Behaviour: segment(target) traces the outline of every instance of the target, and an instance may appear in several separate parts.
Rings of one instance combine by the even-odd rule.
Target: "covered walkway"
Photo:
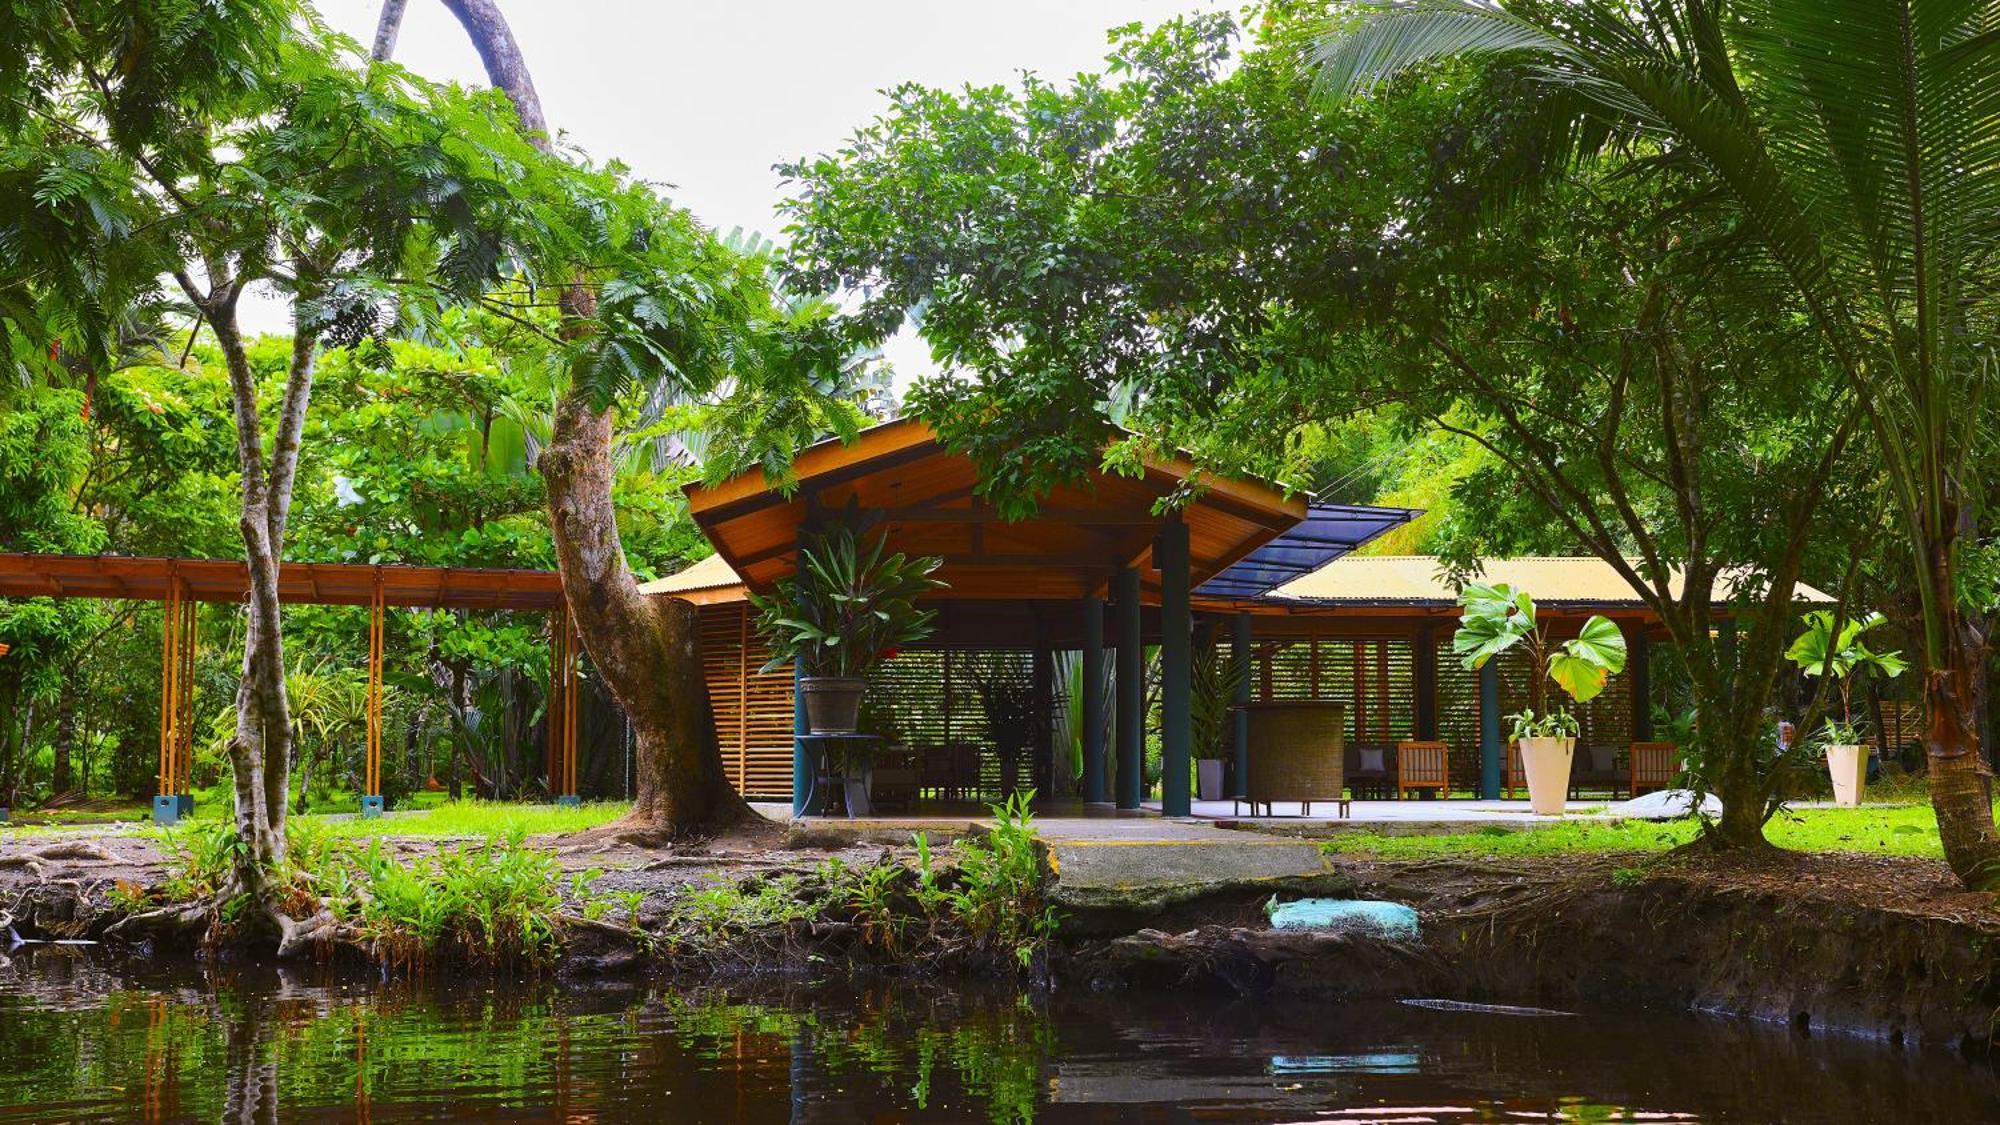
[[[391,608],[520,610],[550,613],[552,684],[547,723],[549,784],[559,803],[576,803],[579,644],[570,625],[558,573],[548,570],[282,562],[278,582],[281,604],[369,606],[366,730],[361,806],[364,817],[381,813],[381,705],[386,609]],[[249,592],[248,565],[240,560],[0,553],[0,597],[59,597],[160,601],[164,608],[159,767],[154,812],[156,822],[173,824],[192,807],[190,772],[193,758],[193,668],[199,637],[198,603],[242,604]]]

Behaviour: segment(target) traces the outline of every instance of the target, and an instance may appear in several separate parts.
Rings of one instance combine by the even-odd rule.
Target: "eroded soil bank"
[[[1059,938],[1037,974],[1059,989],[1204,990],[1218,994],[1383,998],[1424,997],[1545,1006],[1609,1002],[1704,1010],[1784,1023],[1812,1033],[1848,1033],[1988,1055],[2000,1015],[2000,909],[1991,896],[1961,893],[1942,862],[1778,852],[1757,858],[1703,856],[1397,861],[1336,858],[1314,887],[1278,891],[1394,900],[1417,907],[1423,936],[1416,944],[1386,942],[1364,934],[1277,932],[1264,925],[1260,908],[1274,888],[1248,885],[1146,911],[1128,932],[1104,933],[1104,911]],[[781,928],[728,943],[735,956],[723,962],[667,939],[689,895],[722,883],[750,889],[786,876],[804,880],[830,856],[852,865],[911,861],[909,850],[880,842],[793,837],[786,848],[665,852],[620,846],[564,852],[565,868],[606,868],[600,886],[644,894],[635,925],[578,925],[558,972],[579,975],[655,971],[709,975],[822,974],[854,967],[872,972],[949,972],[949,965],[900,965],[855,924],[832,917],[788,920]],[[0,909],[24,938],[104,938],[124,914],[116,888],[154,886],[166,875],[150,843],[128,837],[93,842],[107,858],[20,860],[27,847],[0,847]],[[145,934],[115,943],[123,953],[152,957],[196,952],[198,935]],[[401,841],[395,847],[413,855],[451,842]]]
[[[1341,861],[1355,897],[1402,901],[1418,908],[1424,938],[1418,946],[1392,945],[1359,935],[1281,932],[1254,925],[1157,926],[1126,936],[1077,944],[1062,951],[1061,975],[1095,987],[1188,987],[1348,998],[1422,996],[1529,1005],[1619,1002],[1690,1008],[1785,1023],[1816,1034],[1834,1031],[1989,1055],[2000,1007],[2000,912],[1991,896],[1961,892],[1940,861],[1778,853],[1759,857],[1676,856],[1648,861],[1619,857],[1522,860]]]

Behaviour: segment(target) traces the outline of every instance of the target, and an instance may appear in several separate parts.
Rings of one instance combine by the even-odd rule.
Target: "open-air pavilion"
[[[1200,653],[1227,664],[1231,712],[1220,797],[1241,795],[1248,773],[1250,714],[1265,703],[1339,703],[1347,782],[1358,795],[1398,796],[1398,746],[1407,742],[1441,743],[1443,777],[1424,794],[1499,797],[1519,786],[1500,719],[1526,702],[1525,666],[1514,658],[1469,673],[1450,652],[1457,596],[1431,557],[1348,557],[1351,551],[1418,514],[1407,510],[1311,504],[1265,482],[1205,478],[1195,500],[1175,515],[1155,509],[1196,472],[1185,462],[1151,462],[1139,478],[1098,473],[1047,498],[1034,515],[1010,522],[975,496],[975,468],[917,421],[876,426],[851,445],[827,442],[799,454],[792,490],[773,487],[759,472],[689,491],[691,512],[717,549],[714,557],[644,588],[701,606],[704,656],[719,742],[733,783],[753,798],[790,797],[795,814],[816,813],[816,772],[790,670],[760,671],[767,657],[746,598],[791,572],[812,514],[856,505],[876,520],[892,550],[942,557],[936,634],[884,663],[871,675],[868,707],[906,750],[875,773],[890,808],[946,810],[1032,787],[1042,794],[1074,792],[1088,806],[1179,815],[1216,810],[1189,789],[1196,695],[1217,685],[1198,673]],[[1580,708],[1579,780],[1621,794],[1635,784],[1629,747],[1651,741],[1652,653],[1659,623],[1611,567],[1591,557],[1496,560],[1484,575],[1531,591],[1557,635],[1603,613],[1625,631],[1632,657],[1623,685]],[[1157,746],[1157,801],[1147,781],[1147,743]]]
[[[550,703],[545,720],[548,787],[560,804],[578,802],[578,724],[583,696],[577,679],[582,650],[570,625],[558,573],[537,570],[332,563],[284,562],[277,577],[280,604],[368,606],[366,741],[361,773],[362,815],[382,812],[382,696],[386,610],[391,608],[520,610],[549,613],[552,650]],[[173,823],[190,810],[194,748],[194,675],[199,603],[241,604],[248,596],[250,572],[242,560],[0,553],[0,597],[48,597],[156,601],[163,604],[159,761],[154,803],[155,821]]]

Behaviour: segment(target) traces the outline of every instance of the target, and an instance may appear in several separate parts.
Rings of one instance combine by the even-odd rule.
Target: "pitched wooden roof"
[[[1075,598],[1104,591],[1117,568],[1136,565],[1146,586],[1158,590],[1150,547],[1165,518],[1154,512],[1157,503],[1199,472],[1185,459],[1155,459],[1136,478],[1093,472],[1083,486],[1055,489],[1029,518],[1010,522],[973,496],[978,474],[968,457],[945,449],[927,425],[911,418],[873,426],[850,444],[832,440],[802,450],[792,462],[796,487],[788,496],[755,469],[712,487],[688,487],[690,511],[715,547],[722,564],[760,590],[793,570],[799,530],[812,507],[839,509],[853,499],[884,522],[892,549],[945,559],[939,576],[950,585],[941,597],[1010,600]],[[1182,511],[1189,530],[1192,580],[1197,585],[1305,518],[1307,504],[1269,483],[1203,475],[1201,494]]]
[[[550,610],[562,604],[560,577],[556,572],[510,569],[287,562],[280,567],[279,598],[286,603],[352,605],[369,605],[379,581],[385,604],[406,607]],[[242,560],[0,553],[0,597],[44,596],[163,600],[172,583],[183,583],[188,596],[198,601],[237,602],[247,597],[248,567]]]

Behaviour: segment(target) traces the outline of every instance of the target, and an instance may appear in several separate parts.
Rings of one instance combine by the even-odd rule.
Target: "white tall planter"
[[[1518,739],[1530,796],[1531,811],[1537,815],[1562,815],[1565,809],[1571,774],[1575,739],[1544,736]]]
[[[1860,804],[1866,782],[1867,748],[1861,745],[1831,744],[1827,746],[1827,763],[1833,786],[1835,804],[1844,807],[1856,807]]]

